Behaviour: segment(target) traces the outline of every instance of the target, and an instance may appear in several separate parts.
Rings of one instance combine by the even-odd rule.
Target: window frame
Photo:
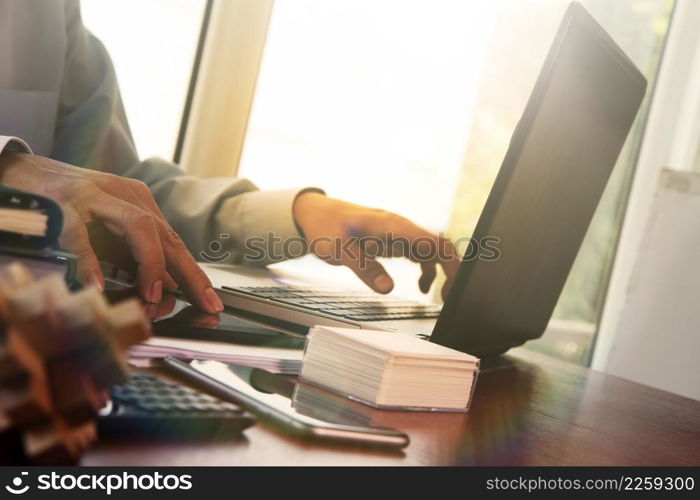
[[[191,100],[188,112],[183,118],[178,161],[185,171],[192,175],[207,177],[236,175],[246,134],[248,122],[254,99],[256,85],[272,11],[275,0],[210,0],[212,4],[199,64],[195,68],[191,83]]]
[[[700,52],[700,33],[697,29],[697,21],[700,17],[700,3],[693,0],[676,0],[672,14],[648,117],[624,215],[623,223],[615,255],[596,337],[594,341],[591,365],[593,369],[605,371],[625,302],[628,287],[639,248],[642,243],[658,179],[662,169],[669,167],[684,170],[692,170],[692,158],[700,139]],[[677,68],[690,68],[688,77],[684,78]]]

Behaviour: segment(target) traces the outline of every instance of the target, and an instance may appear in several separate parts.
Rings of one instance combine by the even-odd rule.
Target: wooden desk
[[[517,350],[485,366],[478,381],[472,411],[468,414],[393,412],[364,409],[370,412],[374,423],[398,428],[410,434],[411,444],[403,452],[393,453],[309,443],[287,437],[259,423],[245,432],[245,437],[233,442],[176,444],[100,443],[83,458],[83,465],[463,465],[700,465],[700,402],[586,369],[522,349]]]

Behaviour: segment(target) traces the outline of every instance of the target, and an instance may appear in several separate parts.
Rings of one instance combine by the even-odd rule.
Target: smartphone
[[[290,335],[285,329],[261,324],[227,312],[212,314],[206,313],[191,305],[176,294],[165,292],[159,304],[145,304],[145,310],[151,319],[153,332],[157,336],[224,342],[238,344],[302,350],[305,343],[304,332],[296,332]],[[109,302],[116,303],[131,297],[139,298],[136,289],[110,277],[106,282],[105,296]]]
[[[341,405],[323,391],[307,384],[295,383],[286,378],[263,370],[211,361],[194,361],[188,363],[169,357],[163,360],[164,365],[175,374],[207,390],[218,397],[235,403],[273,425],[293,435],[317,440],[362,443],[366,445],[404,449],[409,443],[408,435],[395,429],[369,426],[371,419],[369,415]]]

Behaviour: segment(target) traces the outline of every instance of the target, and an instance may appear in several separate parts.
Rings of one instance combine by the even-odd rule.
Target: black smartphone
[[[153,331],[156,336],[225,342],[239,344],[303,350],[305,340],[302,335],[294,336],[270,326],[266,326],[227,312],[216,314],[206,313],[191,305],[178,295],[165,292],[159,304],[145,304],[145,310],[151,319]],[[107,279],[105,294],[108,301],[116,303],[127,298],[138,297],[136,289],[121,282]]]
[[[215,314],[207,314],[177,298],[172,309],[162,316],[155,318],[152,327],[155,335],[159,336],[235,343],[240,344],[295,349],[304,349],[304,339],[292,336],[274,329],[265,327],[226,312]]]
[[[168,369],[192,383],[199,385],[218,397],[233,402],[284,431],[302,437],[316,440],[350,442],[399,449],[409,445],[409,435],[395,429],[371,426],[371,415],[339,404],[322,390],[306,384],[295,383],[284,377],[254,368],[211,361],[194,361],[187,363],[168,356],[162,362]]]

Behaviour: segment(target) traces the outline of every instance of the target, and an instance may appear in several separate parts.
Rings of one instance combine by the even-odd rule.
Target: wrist
[[[293,214],[293,218],[298,230],[303,237],[306,238],[306,230],[307,222],[318,209],[325,199],[327,199],[326,195],[317,191],[303,191],[294,199],[292,210]]]
[[[6,177],[9,170],[15,165],[21,162],[24,156],[31,156],[27,153],[23,153],[10,150],[6,150],[0,153],[0,182],[7,180]]]

